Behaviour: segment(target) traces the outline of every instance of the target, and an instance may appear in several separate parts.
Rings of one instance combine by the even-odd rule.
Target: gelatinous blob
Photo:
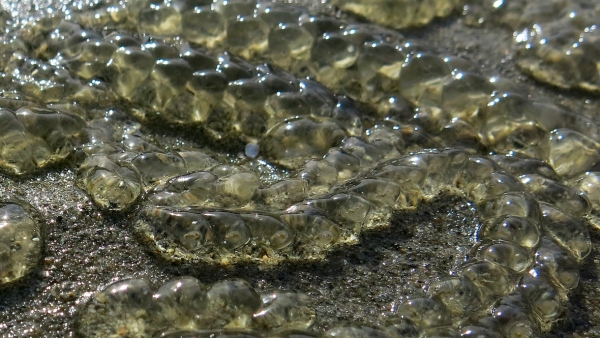
[[[42,228],[35,216],[31,207],[22,202],[3,201],[0,205],[0,282],[0,286],[18,281],[22,278],[34,268],[40,259],[43,245]]]
[[[118,210],[122,210],[129,207],[135,203],[143,191],[143,185],[139,174],[135,167],[118,161],[114,161],[104,155],[95,155],[87,158],[81,165],[78,172],[78,185],[87,192],[96,204],[105,209]]]
[[[125,335],[131,337],[169,336],[181,331],[177,337],[186,336],[183,332],[188,332],[192,338],[196,332],[202,337],[208,333],[212,338],[218,330],[248,337],[251,328],[258,328],[262,330],[303,329],[309,328],[314,320],[314,311],[309,307],[308,296],[291,292],[279,292],[260,294],[246,282],[242,280],[228,280],[215,283],[207,288],[194,277],[179,277],[164,284],[155,291],[142,279],[127,279],[111,284],[91,298],[79,314],[78,328],[79,334],[88,337],[116,337]],[[161,332],[170,332],[169,335],[160,335]],[[114,316],[116,320],[106,320]]]
[[[426,24],[436,17],[443,17],[449,15],[460,2],[458,1],[444,1],[436,0],[424,3],[418,1],[406,0],[378,0],[375,2],[364,0],[335,0],[334,3],[343,9],[365,17],[370,20],[382,25],[389,26],[396,28],[402,28],[414,26],[421,26]]]
[[[262,268],[287,261],[320,261],[330,252],[360,241],[363,229],[378,230],[389,226],[392,214],[416,208],[422,201],[448,192],[471,199],[482,224],[473,253],[452,277],[428,283],[429,298],[412,298],[397,304],[388,330],[366,325],[331,325],[325,336],[468,336],[477,335],[528,337],[550,329],[562,309],[556,297],[577,285],[579,263],[589,252],[591,243],[581,216],[590,214],[590,203],[575,189],[582,189],[594,207],[592,182],[576,179],[596,167],[600,130],[592,120],[548,102],[506,79],[485,76],[468,60],[436,53],[431,47],[404,38],[400,33],[377,26],[313,12],[290,4],[237,0],[193,0],[100,5],[84,15],[72,15],[87,28],[61,20],[35,21],[2,40],[3,98],[0,166],[10,173],[26,173],[73,155],[73,164],[80,167],[78,183],[100,207],[124,211],[141,201],[133,228],[162,258],[179,263],[225,265],[253,263]],[[314,312],[305,306],[305,297],[282,292],[260,295],[242,280],[220,282],[207,289],[192,278],[171,281],[153,295],[145,283],[130,279],[99,293],[82,313],[82,327],[99,336],[177,336],[262,336],[266,330],[305,329],[314,321]],[[446,1],[381,1],[377,4],[354,0],[336,2],[343,11],[356,11],[397,26],[424,24],[434,17],[447,15],[457,4]],[[527,8],[522,17],[552,15],[550,11]],[[554,52],[549,39],[549,61],[570,59]],[[217,161],[199,149],[199,144],[215,150]],[[34,101],[61,111],[36,108]],[[581,63],[595,77],[586,56]],[[571,49],[576,54],[584,50],[579,44]]]

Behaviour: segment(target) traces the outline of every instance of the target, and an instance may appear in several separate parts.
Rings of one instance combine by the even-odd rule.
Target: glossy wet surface
[[[216,3],[209,20],[224,16],[227,29],[220,33],[178,28],[178,15],[201,11],[169,6],[141,7],[133,19],[102,22],[124,30],[138,19],[136,30],[167,37],[147,39],[124,33],[97,32],[57,20],[30,25],[9,44],[20,52],[5,57],[6,85],[14,91],[4,101],[6,118],[19,124],[18,137],[8,133],[3,168],[11,175],[34,172],[21,178],[6,177],[3,189],[31,203],[41,213],[49,232],[42,268],[4,291],[7,312],[18,316],[9,330],[16,335],[62,336],[74,330],[81,335],[150,336],[175,330],[254,330],[252,335],[279,334],[288,329],[304,330],[315,320],[314,333],[329,329],[327,335],[417,334],[450,336],[476,334],[534,336],[553,329],[576,298],[580,263],[591,251],[587,227],[597,204],[595,166],[598,150],[593,98],[580,105],[576,94],[550,101],[553,91],[492,76],[499,73],[520,82],[502,44],[490,46],[484,36],[500,36],[500,31],[468,29],[450,18],[407,39],[397,33],[305,10],[249,12],[246,19],[226,19],[246,7]],[[191,297],[185,284],[175,305],[141,305],[138,291],[151,298],[169,278],[190,274],[207,284]],[[196,311],[185,302],[198,298],[235,276],[251,282],[220,288],[229,310]],[[264,28],[255,40],[235,37],[245,24]],[[193,30],[205,35],[185,38],[212,49],[182,44],[171,36]],[[122,277],[140,277],[151,281],[131,280],[108,286],[113,298],[94,293]],[[266,301],[249,306],[239,292],[261,293]],[[358,101],[338,96],[315,81],[302,80],[303,72]],[[273,304],[272,292],[279,289],[294,291]],[[197,318],[169,324],[173,312]],[[259,65],[265,57],[290,72]],[[221,52],[222,47],[250,59],[250,63]],[[348,327],[347,319],[381,327]],[[296,41],[294,48],[279,48],[281,41]],[[266,18],[287,23],[274,29]],[[234,317],[209,319],[221,311]],[[35,169],[63,167],[66,159],[72,169]],[[31,110],[45,104],[54,110]],[[585,286],[591,269],[582,274]],[[437,203],[429,200],[444,191]],[[32,149],[49,149],[38,154],[28,150]],[[494,275],[492,285],[483,275]],[[522,155],[503,156],[513,150]]]

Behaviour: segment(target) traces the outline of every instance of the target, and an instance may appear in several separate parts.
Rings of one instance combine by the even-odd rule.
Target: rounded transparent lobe
[[[220,13],[208,7],[195,7],[193,10],[183,13],[181,18],[182,32],[182,36],[188,41],[207,46],[207,47],[211,48],[220,43],[225,39],[226,33],[226,20]]]
[[[78,331],[81,335],[88,337],[116,337],[124,335],[134,338],[150,337],[155,329],[152,324],[155,311],[151,288],[145,280],[132,278],[119,281],[109,285],[102,291],[94,295],[86,304],[79,316]]]
[[[251,324],[253,314],[259,310],[262,304],[260,295],[244,280],[231,280],[214,283],[209,289],[206,294],[207,298],[207,304],[205,309],[206,319],[211,328],[221,328],[225,327],[232,328],[249,328]]]
[[[297,213],[297,210],[293,207],[291,207],[286,214],[281,215],[280,218],[285,222],[291,226],[300,237],[304,237],[305,245],[307,246],[326,247],[337,242],[340,239],[341,233],[339,226],[317,211],[306,208],[303,213]]]
[[[557,129],[552,131],[548,140],[548,162],[554,169],[558,175],[572,177],[587,171],[600,160],[600,144],[592,139],[584,135],[569,129]]]
[[[308,306],[310,299],[308,295],[291,292],[275,292],[261,295],[262,305],[260,310],[253,314],[253,327],[259,329],[266,330],[281,329],[290,330],[302,330],[307,329],[314,323],[316,315],[314,310]]]
[[[21,279],[29,273],[37,264],[41,257],[44,239],[41,226],[36,219],[31,207],[21,202],[2,201],[0,205],[0,286],[13,283]]]
[[[481,260],[495,263],[512,270],[519,274],[529,269],[533,262],[533,258],[530,251],[517,245],[506,242],[501,242],[497,243],[493,243],[486,245],[484,245],[478,249],[478,256]]]
[[[523,276],[518,286],[518,290],[531,306],[533,312],[538,319],[540,323],[542,330],[546,330],[550,329],[551,325],[558,320],[565,310],[564,303],[564,296],[563,291],[556,286],[546,268],[542,266],[536,266]]]
[[[327,213],[334,221],[338,220],[340,225],[345,228],[360,228],[374,206],[366,200],[354,194],[337,194],[328,198],[308,200],[308,204],[317,208],[321,209]]]
[[[483,304],[480,297],[480,292],[477,286],[467,278],[450,278],[448,279],[444,279],[431,285],[428,289],[428,293],[434,298],[437,299],[443,303],[449,311],[462,315],[466,315],[480,309]]]
[[[141,154],[132,159],[131,163],[139,172],[145,185],[147,186],[151,186],[171,177],[177,176],[186,173],[185,162],[179,154],[171,152],[167,153],[151,152]]]
[[[596,172],[586,172],[573,180],[569,185],[573,188],[581,192],[590,202],[595,212],[596,211],[600,210],[600,189],[597,188],[600,186],[600,173]]]
[[[577,261],[548,237],[542,237],[539,249],[536,251],[535,256],[536,263],[544,266],[548,269],[548,273],[556,279],[559,285],[568,290],[577,287],[580,276]]]
[[[202,326],[202,313],[205,309],[206,303],[206,294],[205,287],[196,278],[190,277],[179,277],[164,284],[154,293],[153,300],[157,307],[157,319],[173,329],[182,329],[197,328]]]
[[[240,216],[250,230],[253,240],[256,240],[258,243],[263,244],[273,249],[278,250],[282,249],[292,244],[295,238],[295,234],[291,227],[288,224],[284,223],[273,217],[259,214],[242,214]]]
[[[236,249],[248,243],[252,236],[249,228],[238,215],[226,212],[206,212],[202,214],[215,232],[215,242],[224,247],[230,249]]]
[[[567,186],[557,182],[535,174],[519,176],[521,181],[534,196],[540,200],[551,204],[561,209],[566,210],[570,213],[576,216],[585,216],[591,212],[591,205],[589,201],[577,191]]]
[[[274,161],[283,165],[294,167],[298,167],[307,158],[322,156],[332,147],[340,143],[342,139],[347,134],[335,122],[327,120],[323,121],[319,121],[308,118],[297,118],[284,121],[273,127],[262,140],[260,148],[264,150],[264,154]]]
[[[386,338],[390,336],[382,329],[375,327],[370,326],[362,325],[358,323],[349,323],[349,324],[337,326],[330,329],[325,332],[322,336],[323,337],[355,338],[363,337]]]
[[[514,285],[513,278],[505,268],[496,263],[485,261],[478,261],[467,264],[463,267],[459,273],[460,276],[467,278],[473,282],[480,290],[483,302],[487,302],[507,294],[514,289]]]
[[[414,299],[407,300],[397,305],[395,314],[404,317],[417,325],[421,328],[426,328],[439,326],[449,324],[450,318],[450,314],[447,308],[439,301],[429,298],[416,298]]]
[[[77,175],[77,184],[88,193],[94,202],[103,209],[114,210],[124,210],[132,206],[138,199],[144,190],[141,178],[137,170],[132,166],[122,162],[114,161],[109,157],[104,155],[93,155],[85,159],[80,166]]]
[[[541,217],[541,212],[538,204],[534,198],[526,193],[512,192],[508,193],[505,193],[497,197],[482,202],[482,213],[485,217],[512,216],[516,216],[525,217],[535,221],[539,221]]]
[[[578,260],[584,259],[591,251],[592,244],[589,232],[585,223],[569,214],[567,209],[564,211],[553,206],[542,202],[540,205],[543,216],[541,224],[543,228],[549,236]]]
[[[495,240],[501,240],[511,242],[523,247],[531,249],[535,247],[539,243],[540,237],[540,227],[538,223],[528,218],[516,216],[502,216],[485,222],[479,231],[479,238]]]

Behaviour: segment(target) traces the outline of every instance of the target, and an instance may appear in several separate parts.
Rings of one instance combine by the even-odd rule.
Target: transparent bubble
[[[2,220],[0,224],[0,285],[10,284],[22,278],[34,268],[39,260],[42,252],[43,243],[42,230],[36,219],[32,209],[26,205],[22,206],[14,202],[5,201],[0,204],[0,216]]]

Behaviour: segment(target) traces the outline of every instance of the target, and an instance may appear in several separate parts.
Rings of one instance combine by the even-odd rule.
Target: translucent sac
[[[0,150],[0,157],[2,166],[4,170],[17,174],[27,173],[36,169],[40,165],[46,164],[52,153],[49,145],[40,138],[30,134],[13,113],[7,110],[0,110],[0,121],[2,121],[0,129],[2,142],[3,146]]]
[[[593,140],[577,132],[567,129],[555,129],[550,135],[548,142],[548,147],[549,151],[548,160],[558,175],[565,176],[574,176],[588,170],[600,160],[600,144]]]
[[[311,51],[311,60],[316,63],[318,68],[317,71],[323,72],[324,68],[329,67],[340,69],[344,69],[350,67],[355,63],[358,56],[359,49],[341,35],[325,33],[323,36],[317,39]]]
[[[272,29],[269,33],[268,40],[268,45],[270,57],[274,64],[283,68],[289,69],[293,67],[295,62],[309,59],[314,39],[312,35],[303,27],[292,24],[286,24]]]
[[[451,70],[445,62],[440,58],[436,56],[428,54],[418,54],[410,57],[402,67],[400,75],[400,81],[402,93],[414,104],[421,106],[425,106],[430,105],[437,106],[441,103],[442,87],[445,78],[451,74]]]
[[[363,123],[364,113],[357,102],[345,96],[339,96],[337,99],[337,103],[332,112],[332,118],[347,130],[348,134],[354,136],[359,136],[363,135]],[[381,149],[381,151],[385,151],[385,149]]]
[[[215,184],[218,179],[214,174],[208,172],[201,171],[176,177],[157,187],[152,192],[148,197],[148,200],[157,205],[182,207],[189,206],[194,206],[198,207],[214,205],[221,205],[218,194],[216,196]]]
[[[430,2],[406,1],[384,0],[378,0],[374,2],[365,0],[337,0],[334,2],[344,10],[366,17],[369,21],[373,21],[381,25],[388,26],[395,28],[402,28],[426,25],[435,17],[448,15],[459,2],[453,1],[434,1]]]
[[[460,333],[460,337],[471,338],[477,338],[481,337],[492,338],[501,338],[503,337],[500,332],[496,332],[491,329],[483,327],[473,325],[469,325],[461,328]]]
[[[131,162],[139,172],[145,185],[152,185],[166,179],[186,173],[185,163],[182,157],[176,153],[162,153],[152,152],[138,155]]]
[[[376,205],[387,207],[394,207],[401,192],[401,186],[384,180],[368,179],[362,179],[357,185],[350,189],[350,191]],[[412,204],[416,204],[417,201],[412,201]]]
[[[115,161],[104,155],[94,155],[87,158],[79,167],[77,182],[80,187],[88,193],[94,202],[102,208],[112,210],[123,210],[128,208],[135,203],[143,191],[143,186],[141,178],[137,170],[132,166],[123,162]]]
[[[494,90],[493,86],[488,79],[482,76],[466,72],[459,72],[454,74],[451,80],[444,84],[442,91],[442,107],[454,118],[458,117],[466,120],[470,120],[476,115],[480,108],[487,103]]]
[[[488,217],[496,217],[505,215],[510,216],[517,216],[526,217],[536,221],[540,220],[541,214],[539,206],[535,199],[530,195],[523,193],[514,193],[505,193],[500,196],[483,202],[482,213]]]
[[[32,270],[36,266],[40,259],[43,245],[42,230],[34,215],[31,207],[17,202],[3,201],[0,206],[0,286],[15,282],[22,278]]]
[[[236,108],[242,110],[258,109],[263,106],[267,98],[267,94],[265,90],[265,86],[254,78],[250,79],[240,79],[229,83],[225,93],[224,102],[226,104],[232,108]]]
[[[518,294],[514,293],[504,297],[493,307],[492,312],[494,318],[505,333],[505,336],[513,338],[522,337],[538,337],[539,327],[536,321],[530,313],[530,310],[525,300]]]
[[[320,214],[316,211],[308,209],[301,213],[297,213],[297,210],[293,207],[288,209],[288,213],[280,216],[281,219],[292,227],[299,236],[304,237],[307,245],[315,245],[319,247],[327,246],[336,243],[340,237],[340,231],[339,227],[325,216]]]
[[[229,199],[234,201],[238,204],[242,205],[250,201],[250,200],[256,193],[261,183],[258,178],[254,173],[246,172],[240,172],[242,173],[237,173],[224,177],[219,178],[215,185],[216,192],[223,194],[224,206]]]
[[[328,337],[351,338],[367,337],[380,338],[387,338],[388,336],[384,330],[379,328],[359,325],[357,324],[353,325],[349,324],[351,325],[335,327],[328,330],[324,333],[322,337]]]
[[[540,200],[552,204],[561,209],[569,211],[572,214],[578,216],[583,216],[587,214],[591,211],[591,206],[589,201],[577,191],[557,182],[535,174],[531,174],[527,175],[523,175],[519,178],[528,189],[528,191],[535,195]]]
[[[154,66],[155,58],[149,51],[143,50],[138,47],[122,47],[117,50],[108,64],[109,68],[110,82],[111,89],[119,95],[131,101],[133,92],[137,89],[150,74]]]
[[[403,152],[407,148],[402,134],[398,132],[397,128],[384,125],[377,125],[372,128],[366,131],[366,140],[370,143],[378,146],[379,147],[392,148],[399,152]]]
[[[229,22],[227,29],[227,43],[231,51],[244,57],[249,58],[256,54],[263,53],[268,47],[269,25],[259,17],[249,16],[238,16],[236,21]]]
[[[253,239],[274,249],[279,250],[291,245],[294,241],[295,234],[294,233],[290,226],[272,217],[258,214],[242,214],[241,217],[250,230]]]
[[[207,292],[207,303],[205,311],[209,324],[211,328],[221,328],[225,327],[232,328],[245,328],[250,327],[253,316],[260,308],[262,304],[260,295],[244,280],[231,280],[216,283],[211,286]]]
[[[282,119],[297,116],[301,116],[310,114],[310,105],[306,98],[300,92],[284,92],[280,91],[275,94],[271,95],[267,100],[265,107],[266,112],[268,113],[271,121],[276,121],[276,119]]]
[[[576,258],[580,260],[586,257],[591,252],[591,242],[590,235],[585,224],[573,217],[557,208],[545,203],[539,203],[542,211],[543,217],[541,224],[544,230],[562,247],[569,252]]]
[[[391,147],[385,147],[385,145],[380,144],[367,142],[357,137],[351,137],[344,139],[342,144],[341,149],[345,150],[350,153],[359,158],[361,162],[365,165],[371,166],[379,162],[389,153],[393,150]]]
[[[80,51],[67,62],[67,67],[73,72],[79,76],[87,80],[91,79],[100,72],[105,69],[107,63],[111,58],[117,47],[115,44],[109,42],[99,41],[87,41],[89,42],[84,42],[79,46]]]
[[[387,164],[380,168],[375,176],[400,185],[406,191],[412,191],[416,194],[419,194],[427,176],[427,169],[425,168],[415,166]]]
[[[366,42],[363,46],[357,62],[357,67],[361,77],[361,80],[365,85],[372,81],[382,81],[381,88],[394,89],[392,80],[397,80],[400,75],[400,71],[404,60],[406,56],[396,45],[389,43]]]
[[[202,318],[201,315],[205,309],[206,303],[206,294],[205,287],[196,278],[190,277],[179,277],[164,284],[153,294],[153,300],[159,309],[157,318],[173,329],[197,328]]]
[[[235,19],[238,16],[248,16],[253,14],[257,5],[257,1],[253,0],[217,0],[213,2],[213,8],[214,8],[230,21]]]
[[[511,155],[494,155],[490,156],[501,168],[514,175],[519,176],[529,174],[536,174],[552,180],[559,180],[559,177],[551,166],[547,163],[538,159],[528,157],[516,153]]]
[[[298,177],[308,182],[311,192],[314,191],[314,194],[324,193],[328,192],[330,187],[336,183],[338,175],[334,166],[329,162],[322,160],[310,160],[305,163],[302,169],[298,172]]]
[[[192,70],[189,64],[184,60],[179,58],[177,54],[177,58],[167,59],[158,59],[150,75],[150,76],[154,81],[155,99],[152,103],[154,108],[159,111],[164,110],[175,98],[186,85],[188,81],[192,78]]]
[[[187,170],[191,172],[203,170],[207,170],[209,168],[213,167],[218,163],[210,155],[203,151],[189,150],[191,151],[178,151],[178,153],[183,159],[185,163]]]
[[[477,286],[467,278],[448,278],[435,283],[428,288],[428,291],[431,296],[440,301],[452,312],[462,314],[467,314],[477,310],[483,305],[480,298],[480,292]]]
[[[239,216],[232,213],[222,212],[205,212],[203,215],[215,233],[215,242],[224,247],[230,249],[235,249],[248,243],[252,236],[250,229]]]
[[[361,166],[361,162],[359,158],[350,153],[338,148],[333,148],[324,156],[324,160],[332,164],[335,168],[338,174],[337,181],[345,181],[355,177],[358,173]]]
[[[577,287],[579,280],[579,267],[576,260],[550,239],[546,237],[542,237],[541,244],[535,255],[535,258],[537,263],[546,267],[549,274],[555,278],[561,286],[568,290]]]
[[[450,319],[450,315],[448,310],[442,303],[430,298],[416,298],[414,299],[408,300],[398,304],[395,314],[404,317],[422,328],[433,327],[448,324]]]
[[[153,225],[169,235],[177,241],[181,246],[190,251],[205,249],[206,246],[212,244],[214,236],[212,229],[200,213],[195,212],[179,211],[173,209],[158,207],[145,207],[141,212],[143,216],[150,218]]]
[[[194,99],[193,103],[194,109],[194,115],[190,116],[190,121],[205,122],[210,121],[213,110],[221,103],[224,96],[225,89],[227,88],[228,83],[226,75],[221,72],[210,70],[198,70],[193,73],[191,78],[186,87],[194,93]]]
[[[441,130],[439,136],[443,138],[449,146],[453,146],[478,150],[483,148],[479,135],[476,129],[471,126],[470,124],[463,120],[454,118],[450,123],[445,125]]]
[[[502,240],[514,243],[525,248],[533,248],[538,244],[540,237],[540,227],[538,223],[527,218],[516,216],[501,216],[501,217],[485,222],[479,233],[481,238],[485,238],[493,240]]]
[[[534,313],[538,318],[544,331],[550,329],[552,323],[556,321],[564,313],[563,297],[557,286],[555,286],[550,275],[545,267],[537,266],[530,270],[528,274],[525,274],[519,284],[518,289],[523,297],[530,303]]]
[[[275,126],[268,132],[261,145],[261,149],[264,149],[264,153],[271,159],[286,166],[296,167],[300,165],[306,158],[323,156],[330,148],[339,144],[346,133],[334,122],[330,121],[317,122],[316,120],[305,118],[299,118],[285,121]]]
[[[592,205],[594,211],[600,210],[600,189],[597,188],[600,186],[600,173],[596,172],[587,172],[574,179],[570,185],[572,188],[576,189],[581,192],[583,196],[585,196]]]
[[[460,275],[472,281],[480,290],[483,302],[488,302],[511,292],[514,288],[513,281],[508,271],[498,264],[483,261],[471,263],[463,267],[460,273]]]
[[[266,205],[282,209],[296,202],[300,202],[307,197],[308,186],[307,181],[300,179],[291,179],[275,183],[268,188],[260,189],[259,195]]]
[[[116,337],[124,335],[130,337],[139,338],[151,336],[155,330],[152,326],[152,315],[155,311],[152,297],[153,293],[147,282],[141,279],[126,279],[109,285],[102,291],[94,295],[86,305],[80,315],[79,328],[80,334],[87,336],[97,335],[107,337]]]
[[[262,295],[262,305],[260,310],[253,314],[253,327],[259,328],[265,330],[280,329],[284,329],[288,330],[292,329],[299,330],[308,329],[314,323],[315,317],[315,311],[307,305],[311,302],[308,295],[290,292],[275,292]]]
[[[522,273],[528,269],[532,264],[533,260],[529,251],[519,246],[509,243],[494,243],[492,244],[486,245],[479,248],[478,255],[479,258],[485,261],[496,263],[517,273]]]
[[[246,329],[217,329],[213,330],[178,330],[176,331],[168,330],[162,333],[158,336],[162,338],[197,338],[201,337],[230,338],[262,338],[259,334],[254,331]]]
[[[178,35],[181,31],[181,16],[175,8],[166,4],[162,4],[158,5],[154,5],[141,9],[138,15],[138,28],[141,32],[156,35]]]
[[[360,227],[373,207],[371,203],[353,194],[339,194],[323,199],[317,199],[311,200],[307,203],[325,211],[333,220],[338,220],[341,225],[348,228]]]
[[[467,185],[465,188],[471,198],[476,202],[481,202],[487,199],[491,199],[499,197],[506,193],[520,192],[525,191],[525,188],[521,182],[516,177],[499,172],[494,172],[477,181]]]
[[[195,7],[193,10],[183,13],[181,20],[183,37],[188,41],[204,45],[210,48],[223,41],[226,35],[226,20],[220,13],[208,7]]]

